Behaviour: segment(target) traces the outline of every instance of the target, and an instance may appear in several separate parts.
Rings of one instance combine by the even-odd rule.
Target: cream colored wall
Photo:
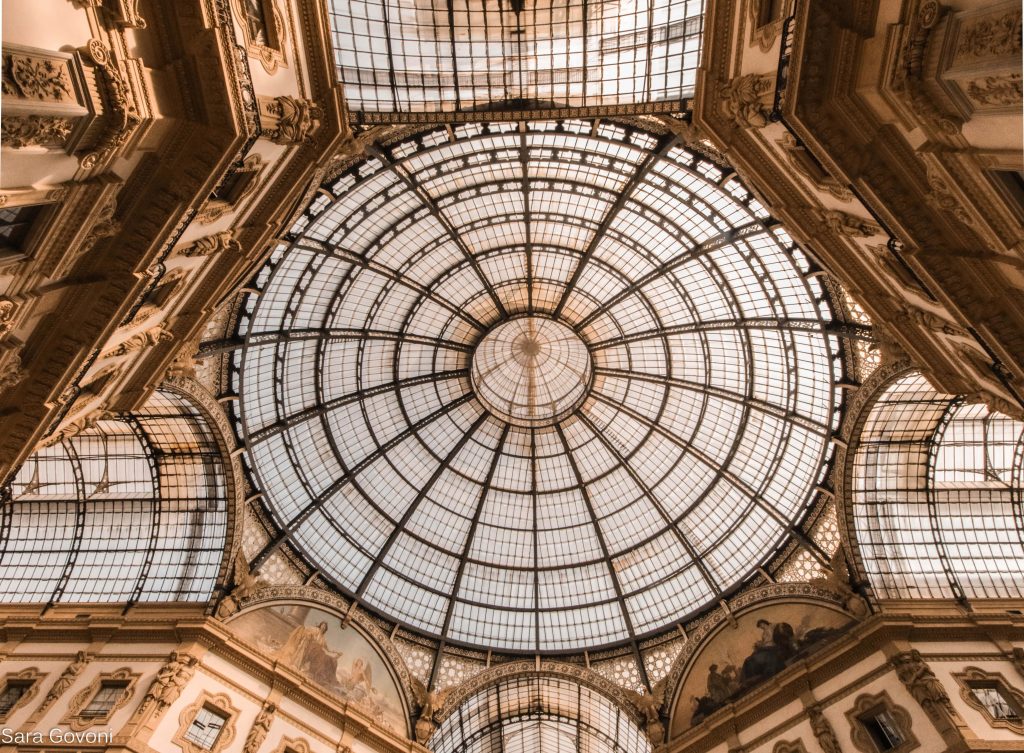
[[[139,675],[129,701],[105,723],[89,728],[93,731],[114,733],[114,747],[158,753],[182,753],[182,747],[174,742],[183,723],[191,721],[190,707],[206,694],[226,696],[237,712],[231,723],[234,733],[228,745],[218,748],[218,753],[242,753],[258,712],[269,699],[279,706],[263,743],[246,753],[274,753],[284,744],[304,743],[310,753],[337,753],[349,747],[353,753],[376,751],[424,751],[411,741],[403,742],[383,730],[384,742],[378,739],[375,745],[353,738],[369,727],[371,738],[375,733],[367,719],[347,719],[340,706],[325,697],[321,707],[305,698],[285,697],[277,684],[256,676],[232,660],[197,643],[165,643],[49,641],[9,641],[6,657],[0,664],[0,678],[30,669],[45,675],[38,683],[38,693],[0,725],[0,729],[25,732],[71,729],[64,719],[72,699],[103,673],[112,673],[126,668]],[[200,658],[194,674],[171,705],[150,719],[143,706],[144,696],[173,651],[190,653]],[[41,717],[35,713],[52,685],[73,660],[77,651],[89,652],[91,659],[69,688]]]

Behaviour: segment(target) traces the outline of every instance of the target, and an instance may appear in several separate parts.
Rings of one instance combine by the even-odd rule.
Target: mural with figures
[[[407,724],[399,691],[386,664],[368,640],[352,627],[343,627],[339,616],[305,604],[286,604],[259,608],[239,615],[228,624],[238,637],[268,657],[289,666],[320,687],[361,708],[383,726],[402,735],[407,734]]]
[[[717,633],[698,654],[687,674],[679,698],[673,733],[697,724],[717,710],[738,699],[755,686],[780,672],[796,660],[803,658],[821,647],[851,624],[849,616],[824,607],[797,603],[768,605],[738,616],[735,627],[728,625]]]

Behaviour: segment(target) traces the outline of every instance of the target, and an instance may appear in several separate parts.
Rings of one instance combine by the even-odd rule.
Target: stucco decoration
[[[360,631],[337,615],[307,603],[277,603],[246,611],[230,621],[229,626],[238,637],[264,655],[295,671],[309,682],[337,697],[358,707],[385,728],[403,734],[408,727],[400,690],[390,667],[374,644]]]

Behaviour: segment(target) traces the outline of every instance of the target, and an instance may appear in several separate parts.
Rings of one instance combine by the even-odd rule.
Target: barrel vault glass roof
[[[631,105],[662,102],[678,111],[680,101],[693,94],[700,51],[703,16],[703,0],[559,0],[330,0],[329,9],[336,66],[349,108],[354,114],[385,113],[462,112],[510,105],[559,107]]]
[[[689,150],[668,136],[600,120],[464,125],[425,131],[381,148],[325,185],[256,281],[262,292],[247,325],[241,375],[241,411],[250,459],[279,532],[341,590],[392,620],[449,643],[513,652],[567,652],[631,642],[667,629],[745,583],[795,535],[825,471],[839,411],[834,386],[841,370],[827,294],[798,248],[728,168]],[[477,391],[495,362],[504,374],[537,374],[555,400],[510,385],[512,407]]]

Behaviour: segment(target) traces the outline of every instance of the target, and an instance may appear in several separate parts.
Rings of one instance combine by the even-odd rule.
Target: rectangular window
[[[895,749],[903,743],[904,739],[895,721],[888,710],[883,709],[866,715],[860,719],[871,738],[879,753],[884,753]]]
[[[29,205],[21,206],[0,208],[0,255],[20,254],[33,223],[41,211],[44,205]]]
[[[0,695],[0,718],[11,712],[31,688],[33,681],[20,681],[16,680],[6,683],[3,691]]]
[[[129,684],[124,681],[103,681],[96,693],[85,707],[79,712],[79,716],[85,718],[97,718],[107,716],[113,709],[115,705],[121,698]]]
[[[227,720],[227,716],[212,708],[205,706],[199,710],[185,734],[183,738],[206,750],[212,750]]]
[[[971,693],[984,708],[994,720],[1004,720],[1014,722],[1021,722],[1021,711],[1017,707],[997,685],[975,685],[971,684]]]

